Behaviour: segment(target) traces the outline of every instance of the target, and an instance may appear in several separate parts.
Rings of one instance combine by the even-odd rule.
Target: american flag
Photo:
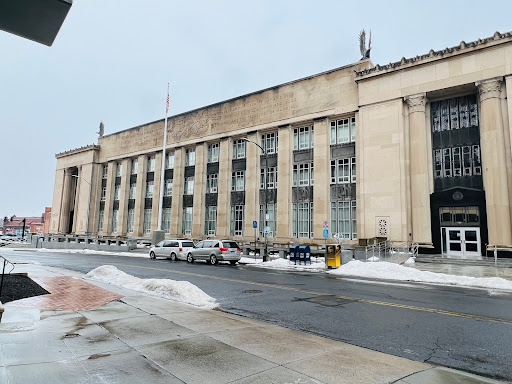
[[[168,92],[166,104],[166,114],[168,113],[169,109],[169,105],[170,101],[169,96],[169,90],[168,88]]]

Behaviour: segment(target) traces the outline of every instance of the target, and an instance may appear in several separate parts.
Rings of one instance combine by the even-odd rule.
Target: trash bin
[[[329,269],[338,268],[340,265],[341,248],[339,244],[330,244],[332,245],[327,245],[325,261],[326,265]]]

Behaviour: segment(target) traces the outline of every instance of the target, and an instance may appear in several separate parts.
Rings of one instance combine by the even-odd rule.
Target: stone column
[[[476,82],[480,96],[480,137],[484,187],[486,196],[486,203],[489,239],[489,246],[498,245],[512,245],[511,220],[507,173],[506,162],[511,160],[506,158],[504,131],[500,99],[501,87],[503,78],[499,77],[492,79]]]
[[[192,228],[192,238],[203,238],[205,233],[205,204],[206,182],[207,156],[207,143],[197,144],[195,151],[196,151],[196,157],[194,179],[193,209]]]
[[[278,171],[277,210],[277,222],[276,237],[278,242],[288,242],[292,234],[291,231],[291,202],[292,150],[292,130],[290,126],[280,127],[278,134]]]
[[[107,179],[106,188],[106,196],[104,210],[103,234],[111,235],[112,231],[112,216],[114,192],[115,180],[115,174],[116,162],[111,162],[108,163]]]
[[[184,181],[185,153],[185,148],[178,148],[174,150],[175,161],[173,175],[173,188],[172,195],[171,216],[170,237],[182,237],[182,224]]]
[[[426,124],[425,113],[425,108],[426,98],[425,94],[417,94],[403,98],[409,108],[409,123],[410,171],[412,226],[412,241],[426,245],[432,245],[431,226],[430,198],[429,189],[428,158],[427,134],[429,134]]]
[[[166,170],[162,170],[162,153],[161,151],[155,154],[155,161],[154,182],[154,186],[152,202],[151,230],[153,231],[158,229],[158,217],[160,213],[159,210],[160,195],[161,179],[161,172]]]
[[[146,186],[147,166],[147,155],[140,155],[138,158],[138,165],[136,185],[136,191],[134,211],[134,229],[133,236],[143,236],[142,230],[143,224],[144,211]]]
[[[77,231],[78,225],[78,217],[79,205],[81,204],[80,200],[80,196],[82,181],[82,170],[80,165],[78,168],[77,177],[72,177],[71,182],[75,184],[74,190],[74,194],[75,194],[74,198],[73,213],[73,224],[71,229],[71,233],[77,234],[78,230]]]
[[[72,179],[71,175],[71,171],[68,167],[68,169],[64,169],[64,173],[63,188],[61,202],[60,211],[59,224],[58,233],[66,233],[69,220],[69,207],[70,201],[71,183]]]
[[[330,182],[330,126],[326,118],[314,121],[314,163],[313,206],[313,219],[314,237],[317,241],[323,239],[323,221],[330,223]],[[332,232],[328,233],[332,238]]]
[[[264,223],[259,223],[259,209],[260,201],[259,197],[260,185],[260,165],[263,160],[261,149],[256,145],[246,142],[246,161],[245,184],[245,200],[244,235],[246,239],[254,241],[254,237],[253,220],[258,221],[258,225],[263,228]],[[261,139],[259,134],[256,132],[247,136],[248,139],[259,144]],[[264,205],[264,200],[260,202]]]
[[[126,236],[127,226],[128,195],[130,182],[130,167],[131,163],[128,158],[121,161],[122,169],[120,189],[119,211],[118,234],[121,236]]]
[[[218,192],[217,213],[217,237],[226,237],[230,236],[230,211],[231,183],[231,175],[232,143],[231,139],[225,138],[220,141],[219,156]]]
[[[63,195],[65,183],[65,169],[57,169],[56,172],[55,179],[53,196],[52,205],[52,209],[50,222],[50,226],[49,230],[52,234],[60,231],[60,222],[61,216]]]

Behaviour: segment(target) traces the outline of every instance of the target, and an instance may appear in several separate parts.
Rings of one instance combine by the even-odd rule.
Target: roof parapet
[[[512,32],[501,33],[497,31],[493,36],[467,43],[463,41],[457,46],[437,51],[431,49],[428,54],[418,55],[415,57],[407,59],[404,57],[399,61],[390,63],[386,65],[380,65],[378,64],[371,68],[360,71],[356,71],[356,81],[359,78],[364,78],[397,70],[428,62],[439,60],[451,54],[458,54],[471,49],[496,45],[505,42],[500,40],[512,41]]]

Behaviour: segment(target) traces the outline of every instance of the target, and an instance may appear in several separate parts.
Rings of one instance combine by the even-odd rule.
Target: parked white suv
[[[171,239],[167,240],[163,240],[156,245],[151,247],[150,250],[149,255],[152,260],[158,257],[164,257],[169,258],[173,261],[180,260],[187,260],[187,255],[190,249],[194,248],[194,244],[191,240],[183,239]]]

